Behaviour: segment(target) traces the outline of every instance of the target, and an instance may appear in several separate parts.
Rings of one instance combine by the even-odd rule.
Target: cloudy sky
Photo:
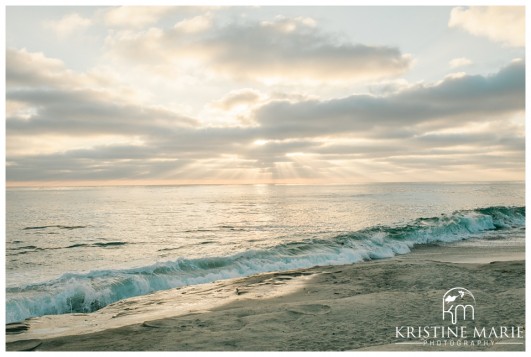
[[[8,185],[238,183],[345,183],[389,181],[524,180],[525,34],[524,7],[77,7],[8,7],[6,13],[6,160]]]

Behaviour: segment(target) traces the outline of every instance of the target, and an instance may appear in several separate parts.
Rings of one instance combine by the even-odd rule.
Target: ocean
[[[409,253],[416,245],[462,245],[464,250],[483,245],[511,245],[525,247],[525,184],[521,182],[476,183],[387,183],[331,186],[287,185],[124,186],[120,187],[12,188],[6,189],[6,318],[8,323],[44,315],[94,311],[119,300],[160,290],[267,272],[326,265],[354,263]]]

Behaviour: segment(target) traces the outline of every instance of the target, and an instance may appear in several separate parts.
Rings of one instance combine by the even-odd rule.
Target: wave
[[[114,242],[104,242],[90,243],[92,244],[86,243],[81,243],[75,244],[65,247],[65,249],[75,248],[88,247],[110,247],[126,245],[129,244],[126,242],[116,241]]]
[[[31,226],[23,228],[22,230],[41,230],[49,228],[55,228],[69,230],[80,229],[87,228],[87,226],[75,226],[55,225],[48,225],[46,226]]]
[[[111,242],[107,242],[85,243],[78,243],[74,244],[64,247],[39,247],[32,245],[25,246],[19,247],[11,247],[6,249],[6,256],[20,255],[29,253],[33,253],[41,251],[50,250],[56,250],[78,248],[91,248],[95,247],[104,248],[109,248],[126,245],[130,244],[130,243],[119,241],[115,241]]]
[[[407,254],[415,245],[457,241],[475,237],[480,239],[482,233],[491,231],[525,227],[525,207],[489,207],[474,210],[458,211],[451,214],[428,218],[420,218],[404,226],[377,226],[327,239],[310,239],[280,244],[267,249],[246,251],[235,255],[192,259],[180,258],[173,261],[161,262],[152,265],[130,269],[101,270],[84,273],[67,273],[54,280],[25,286],[7,288],[7,323],[21,321],[29,317],[76,312],[91,312],[121,299],[150,293],[155,291],[272,271],[278,271],[310,267],[318,265],[333,265],[354,263],[369,260],[387,258],[400,254]]]

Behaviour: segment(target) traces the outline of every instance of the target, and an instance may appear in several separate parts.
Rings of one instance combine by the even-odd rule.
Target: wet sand
[[[525,340],[516,336],[491,336],[487,338],[437,338],[397,337],[396,329],[402,326],[441,326],[450,324],[441,317],[441,300],[445,292],[454,287],[464,287],[474,293],[476,305],[474,326],[492,328],[516,326],[525,331],[525,256],[523,247],[480,247],[439,246],[417,248],[412,253],[390,259],[339,266],[316,267],[286,272],[270,273],[159,292],[118,302],[91,314],[76,314],[36,318],[8,328],[6,350],[111,351],[325,351],[360,350],[411,351],[417,350],[472,351],[525,350]]]

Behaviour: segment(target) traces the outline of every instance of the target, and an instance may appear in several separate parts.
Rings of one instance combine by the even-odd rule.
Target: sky
[[[208,6],[111,7],[9,6],[6,10],[6,185],[13,186],[141,184],[341,184],[371,182],[467,181],[524,180],[525,169],[525,7],[305,6],[220,7]]]

